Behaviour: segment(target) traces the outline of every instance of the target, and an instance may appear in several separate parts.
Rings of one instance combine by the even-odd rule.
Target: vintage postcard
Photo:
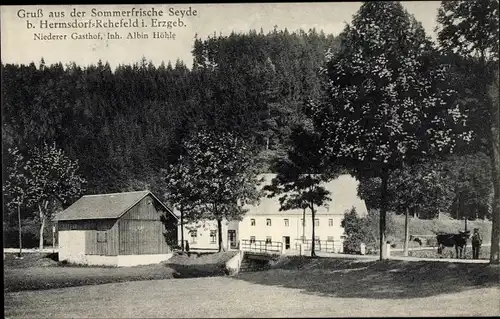
[[[498,91],[498,0],[478,1],[408,1],[184,4],[48,5],[0,6],[1,34],[3,236],[4,240],[4,305],[6,318],[119,318],[450,316],[500,316],[499,240],[500,236],[500,129]]]

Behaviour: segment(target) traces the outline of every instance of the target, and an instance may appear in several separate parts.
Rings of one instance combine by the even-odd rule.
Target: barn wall
[[[157,220],[130,220],[124,219],[119,221],[119,232],[120,244],[119,255],[131,255],[154,254],[163,254],[171,252],[170,248],[167,244],[163,232],[164,227],[161,221]]]
[[[126,212],[120,219],[149,220],[160,220],[160,215],[162,210],[160,205],[157,202],[152,196],[148,195],[135,205]]]
[[[80,249],[83,244],[83,254],[88,255],[117,256],[119,248],[118,225],[117,221],[112,219],[105,219],[103,220],[85,220],[63,221],[58,223],[59,234],[65,236],[63,232],[67,232],[77,234],[83,234],[84,238],[76,237],[73,238],[71,243],[64,243],[65,246],[75,246],[70,250]],[[105,238],[105,239],[98,243],[98,233],[100,233],[100,239]],[[82,235],[74,235],[78,237]]]
[[[172,250],[167,243],[164,234],[165,226],[161,216],[164,215],[162,206],[151,196],[147,196],[121,217],[118,223],[119,239],[119,255],[137,255],[160,254],[166,254],[171,252]]]
[[[98,220],[94,222],[94,227],[86,231],[86,249],[85,251],[87,255],[91,255],[114,256],[118,255],[119,245],[118,228],[118,224],[116,220],[104,220],[100,221]],[[105,233],[105,238],[103,238],[103,233]]]

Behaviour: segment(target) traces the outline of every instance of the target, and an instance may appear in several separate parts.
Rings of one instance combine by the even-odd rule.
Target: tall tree
[[[201,219],[216,220],[218,229],[218,241],[219,251],[223,250],[222,224],[223,220],[239,220],[246,212],[245,205],[255,203],[258,199],[258,193],[255,186],[258,181],[253,161],[253,153],[248,145],[240,138],[230,133],[218,132],[208,129],[204,129],[192,135],[185,143],[187,169],[192,175],[189,179],[193,184],[188,186],[197,196],[197,205],[193,208]]]
[[[161,171],[163,182],[163,190],[166,191],[165,197],[180,213],[181,239],[181,249],[184,253],[184,226],[187,220],[191,222],[196,221],[199,217],[193,214],[199,211],[197,207],[200,203],[198,193],[196,187],[197,180],[195,179],[196,173],[196,168],[190,159],[189,156],[181,155],[175,163],[169,165],[168,169],[162,169]]]
[[[386,213],[388,206],[388,183],[391,171],[420,159],[453,151],[457,139],[468,139],[470,132],[463,132],[460,123],[464,118],[460,109],[451,107],[456,93],[447,87],[446,69],[440,65],[438,57],[421,24],[397,2],[368,2],[363,4],[354,17],[351,25],[347,25],[341,34],[342,44],[338,53],[327,55],[324,85],[325,93],[321,100],[310,103],[310,110],[317,128],[325,140],[325,151],[334,159],[353,170],[358,176],[369,175],[381,178],[380,197],[380,259],[386,259]]]
[[[12,159],[12,165],[8,167],[7,171],[8,175],[7,180],[3,186],[4,198],[7,199],[7,208],[17,210],[18,225],[19,231],[19,250],[18,257],[22,258],[22,232],[21,209],[22,206],[27,204],[28,200],[27,195],[28,180],[26,174],[26,164],[28,164],[17,148],[9,148],[8,151]]]
[[[438,24],[437,30],[439,43],[443,50],[453,52],[466,59],[465,64],[469,63],[476,64],[475,72],[465,74],[464,68],[459,66],[469,82],[475,84],[472,88],[472,94],[467,95],[467,91],[463,92],[465,97],[472,98],[475,102],[474,113],[482,115],[473,127],[475,132],[478,136],[477,142],[485,141],[484,147],[491,160],[491,169],[494,191],[493,201],[490,263],[500,264],[500,110],[498,96],[499,19],[498,15],[499,4],[498,0],[481,0],[479,1],[443,1],[439,9],[437,18]],[[472,74],[474,80],[469,80]]]
[[[302,127],[298,127],[293,130],[290,138],[291,142],[291,146],[286,159],[281,160],[276,164],[278,174],[271,182],[271,184],[264,187],[264,190],[268,192],[268,197],[279,196],[280,206],[280,210],[304,209],[308,208],[311,212],[311,223],[312,227],[311,242],[311,257],[316,256],[315,251],[315,220],[317,208],[322,206],[330,200],[328,191],[320,184],[334,176],[328,169],[324,160],[319,151],[321,147],[319,135],[312,131],[308,131]],[[303,223],[307,222],[304,215]]]
[[[54,144],[51,145],[44,143],[41,147],[30,150],[30,162],[26,163],[28,174],[28,186],[26,191],[29,195],[30,206],[36,207],[38,211],[38,217],[40,221],[40,236],[39,249],[43,250],[43,235],[46,222],[51,219],[55,212],[54,210],[59,204],[63,207],[69,206],[74,199],[81,194],[85,180],[78,173],[78,164],[66,156],[62,149],[58,149]]]

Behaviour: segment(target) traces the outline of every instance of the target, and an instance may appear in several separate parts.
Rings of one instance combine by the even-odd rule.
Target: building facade
[[[184,241],[188,243],[190,250],[211,251],[217,251],[219,247],[218,237],[219,237],[217,225],[217,221],[213,220],[203,220],[196,223],[185,224],[183,228],[184,234]],[[225,250],[236,249],[238,248],[238,229],[239,221],[231,221],[223,220],[222,222],[223,246]],[[178,231],[179,246],[181,239],[181,226],[179,222]],[[179,214],[177,211],[176,214],[179,218]]]
[[[227,249],[237,249],[242,244],[255,246],[276,243],[281,243],[283,250],[297,250],[299,244],[309,248],[312,240],[312,218],[310,209],[306,209],[304,222],[304,211],[300,209],[281,211],[278,197],[273,198],[261,197],[259,204],[246,206],[247,212],[241,221],[222,221],[223,246]],[[316,208],[315,225],[315,233],[316,249],[337,252],[342,251],[344,231],[341,225],[344,214],[354,207],[360,216],[365,216],[367,212],[365,203],[357,195],[358,181],[349,175],[341,175],[340,177],[323,185],[330,193],[331,200],[327,205]],[[189,241],[190,248],[213,250],[218,248],[218,240],[217,223],[213,221],[202,221],[195,224],[184,225],[184,239]],[[260,176],[263,180],[260,188],[270,183],[275,174],[264,174]]]

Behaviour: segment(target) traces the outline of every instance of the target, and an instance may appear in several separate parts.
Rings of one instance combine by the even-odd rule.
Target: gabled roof
[[[115,219],[119,218],[140,201],[149,194],[158,201],[165,209],[168,212],[177,218],[168,207],[165,206],[154,194],[146,190],[144,191],[140,191],[117,193],[90,195],[86,195],[82,197],[65,210],[56,215],[55,221],[72,220],[103,219]]]
[[[353,207],[355,207],[356,211],[359,216],[366,216],[367,210],[365,203],[357,194],[357,187],[359,183],[355,178],[348,174],[344,174],[335,179],[321,185],[330,192],[331,201],[327,201],[325,206],[317,207],[316,215],[343,215]],[[248,216],[263,215],[298,215],[302,216],[304,210],[300,209],[295,209],[284,211],[280,211],[279,196],[270,198],[263,196],[257,205],[247,205],[248,212],[245,214]],[[265,185],[269,185],[276,174],[260,174],[258,179],[263,178],[263,182],[257,188],[262,189]],[[309,208],[305,214],[310,214]]]

